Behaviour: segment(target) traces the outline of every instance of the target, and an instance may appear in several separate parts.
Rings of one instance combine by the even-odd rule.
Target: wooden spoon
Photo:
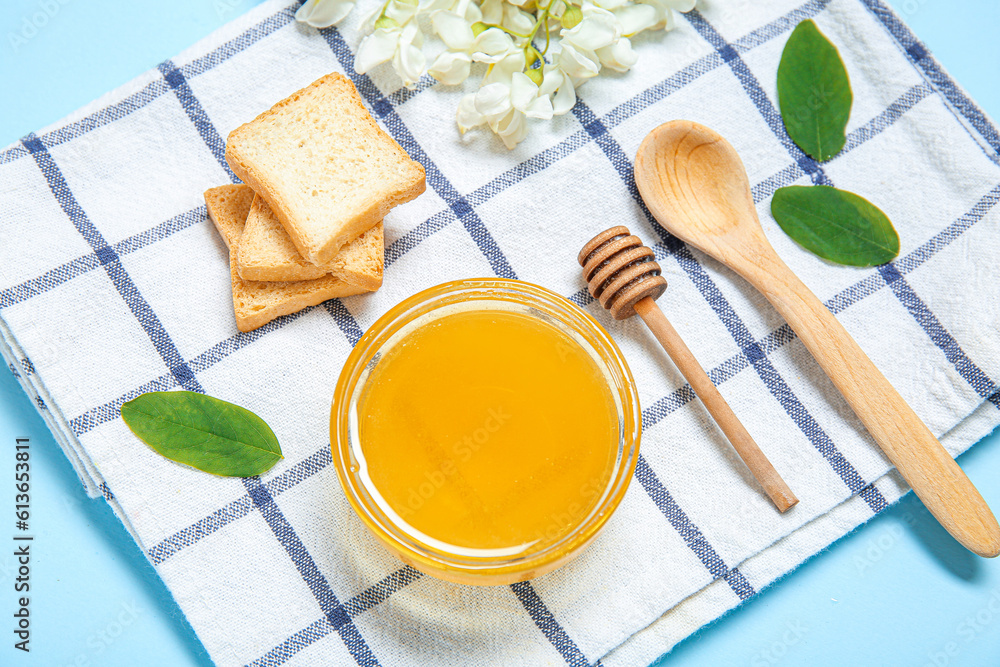
[[[672,121],[657,128],[644,138],[635,161],[635,182],[649,210],[669,232],[733,269],[762,293],[789,324],[873,436],[879,446],[942,526],[964,546],[980,556],[995,557],[1000,553],[1000,526],[984,500],[963,471],[827,308],[818,299],[779,258],[765,236],[759,222],[744,166],[734,148],[713,130],[689,121]]]

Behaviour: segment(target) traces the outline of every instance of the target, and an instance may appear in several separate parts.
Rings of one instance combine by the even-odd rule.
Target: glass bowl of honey
[[[605,330],[584,311],[551,290],[517,280],[478,279],[449,282],[420,292],[392,308],[367,331],[351,352],[336,386],[330,421],[333,462],[348,501],[373,534],[396,556],[425,573],[456,583],[479,585],[506,584],[539,576],[569,561],[595,538],[623,497],[636,466],[641,430],[641,413],[634,382],[623,355]]]

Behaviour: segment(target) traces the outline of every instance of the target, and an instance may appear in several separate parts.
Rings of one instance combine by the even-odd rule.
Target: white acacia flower
[[[515,5],[504,3],[503,8],[503,19],[501,24],[503,27],[516,33],[526,35],[530,33],[535,23],[535,17],[521,10]]]
[[[482,22],[491,25],[499,25],[503,18],[503,0],[483,0],[480,4],[480,8],[482,15]]]
[[[475,4],[469,3],[465,12],[460,13],[456,11],[436,11],[432,17],[432,25],[434,30],[450,50],[467,52],[471,48],[475,38],[472,29],[472,24],[481,19],[481,14]]]
[[[630,37],[654,26],[661,20],[661,15],[652,4],[630,3],[613,11],[622,27],[623,36]]]
[[[377,29],[361,41],[355,60],[355,70],[360,74],[364,74],[379,64],[390,61],[406,87],[414,87],[426,69],[426,58],[422,50],[422,35],[416,22],[408,22],[405,26],[393,25]]]
[[[638,56],[632,48],[630,40],[625,37],[621,37],[612,44],[596,50],[596,54],[599,58],[602,65],[619,72],[626,72],[637,62]]]
[[[598,7],[613,12],[618,9],[630,4],[632,0],[590,0]]]
[[[386,28],[378,28],[364,38],[361,42],[355,57],[355,70],[360,74],[365,74],[378,64],[391,60],[396,50],[401,31],[398,26]]]
[[[414,87],[426,70],[426,57],[422,49],[422,35],[417,24],[413,22],[405,27],[400,38],[400,44],[393,57],[392,63],[393,67],[402,80],[405,87]]]
[[[622,36],[622,27],[613,13],[589,3],[582,5],[582,20],[572,28],[561,32],[561,43],[572,45],[577,51],[593,51],[611,45]]]
[[[445,51],[438,55],[428,70],[430,75],[445,85],[456,85],[462,83],[470,74],[472,61],[469,55],[463,52]]]
[[[476,93],[471,93],[463,96],[459,103],[456,114],[456,123],[461,133],[463,134],[470,129],[483,125],[486,121],[485,117],[476,109],[475,104]]]
[[[539,95],[546,95],[551,97],[554,116],[562,115],[570,111],[576,102],[575,88],[572,79],[568,76],[564,75],[559,66],[553,63],[546,63],[543,69],[543,80],[539,88]]]
[[[587,50],[578,50],[573,44],[562,42],[560,47],[556,62],[565,74],[567,76],[578,82],[596,76],[599,72],[601,64],[595,52]]]
[[[487,64],[478,92],[462,96],[455,116],[461,132],[486,124],[510,149],[525,138],[531,119],[547,119],[570,112],[576,102],[576,87],[606,68],[624,73],[634,65],[637,58],[630,37],[653,28],[673,29],[677,13],[693,9],[696,0],[464,0],[377,0],[370,15],[362,23],[363,38],[355,57],[355,70],[362,74],[383,63],[389,62],[407,87],[413,87],[425,73],[446,85],[457,85],[469,78],[473,63]],[[335,24],[348,15],[358,0],[307,0],[295,14],[298,20],[320,28]],[[428,58],[423,49],[423,29],[432,29],[445,47]]]
[[[587,2],[581,8],[582,19],[575,26],[560,33],[559,50],[557,62],[564,72],[577,83],[597,75],[603,65],[619,71],[626,71],[635,63],[636,57],[627,38],[623,38],[623,28],[614,13]]]
[[[295,13],[296,20],[316,28],[325,28],[337,24],[351,12],[355,5],[354,0],[307,0]]]
[[[526,66],[524,52],[518,49],[515,49],[509,52],[489,68],[483,80],[483,85],[497,82],[509,84],[514,74],[518,72],[523,72]]]
[[[456,119],[461,132],[486,123],[501,139],[510,150],[526,137],[528,129],[527,118],[533,118],[547,120],[553,117],[553,107],[548,93],[542,94],[540,88],[522,71],[515,71],[507,77],[505,63],[500,63],[501,67],[494,66],[491,76],[499,69],[501,73],[493,81],[487,82],[476,93],[464,96],[460,104]]]
[[[470,48],[472,61],[488,63],[497,63],[511,54],[521,50],[516,48],[512,39],[509,35],[498,28],[489,28],[476,36]]]
[[[450,9],[453,5],[465,3],[465,4],[469,4],[471,0],[462,0],[457,3],[452,0],[418,0],[418,11],[429,15],[433,12]]]
[[[675,12],[687,12],[694,8],[697,0],[637,0],[637,2],[652,7],[656,14],[656,20],[651,27],[662,26],[664,30],[672,30],[676,25],[676,19]]]
[[[420,8],[419,3],[415,0],[390,0],[387,4],[384,11],[384,15],[398,24],[398,25],[403,26],[416,16]]]

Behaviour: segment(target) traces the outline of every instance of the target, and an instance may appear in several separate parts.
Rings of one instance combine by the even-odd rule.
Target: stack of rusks
[[[204,192],[208,213],[229,249],[233,300],[238,330],[251,331],[280,316],[290,314],[332,298],[374,291],[381,287],[384,263],[383,217],[397,205],[415,198],[425,190],[425,171],[370,117],[351,81],[334,72],[290,96],[227,136],[226,161],[244,184],[219,186]]]

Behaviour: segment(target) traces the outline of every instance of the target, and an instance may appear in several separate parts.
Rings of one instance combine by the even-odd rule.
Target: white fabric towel
[[[954,455],[964,450],[1000,422],[1000,287],[995,268],[1000,249],[1000,134],[880,0],[779,0],[735,11],[720,1],[683,17],[674,33],[637,38],[638,63],[632,71],[587,82],[572,113],[533,127],[528,139],[510,152],[489,132],[458,133],[452,121],[461,90],[422,83],[415,92],[402,89],[390,68],[354,75],[360,10],[339,29],[319,31],[293,22],[294,8],[278,0],[264,4],[173,59],[58,123],[0,152],[0,311],[3,352],[92,495],[103,494],[157,569],[217,665],[393,665],[646,664],[702,624],[717,617],[899,498],[906,488],[814,361],[760,295],[723,266],[668,237],[643,213],[631,177],[631,158],[648,130],[675,117],[703,122],[730,140],[746,162],[765,231],[781,256],[821,298]],[[384,551],[349,509],[330,464],[327,416],[334,383],[352,344],[387,309],[411,293],[450,279],[493,275],[521,278],[568,295],[604,323],[623,349],[635,376],[644,411],[642,458],[625,500],[598,540],[572,564],[528,583],[490,588],[456,586],[418,574]],[[223,158],[224,138],[233,128],[331,70],[351,75],[374,116],[427,171],[428,191],[386,217],[386,282],[378,293],[334,300],[243,335],[234,326],[226,249],[207,220],[201,193],[233,178]],[[589,237],[612,224],[625,224],[655,247],[670,285],[660,304],[802,502],[786,515],[778,515],[640,321],[615,322],[586,298],[574,254]],[[172,463],[139,442],[120,420],[119,406],[144,391],[182,388],[204,392],[249,408],[271,423],[286,458],[259,480],[221,479]],[[793,26],[811,17],[842,52],[855,92],[847,148],[820,168],[789,143],[776,110],[775,77],[781,50]],[[896,224],[903,248],[897,261],[875,270],[833,266],[805,252],[779,230],[768,210],[777,187],[823,179],[872,199]]]

